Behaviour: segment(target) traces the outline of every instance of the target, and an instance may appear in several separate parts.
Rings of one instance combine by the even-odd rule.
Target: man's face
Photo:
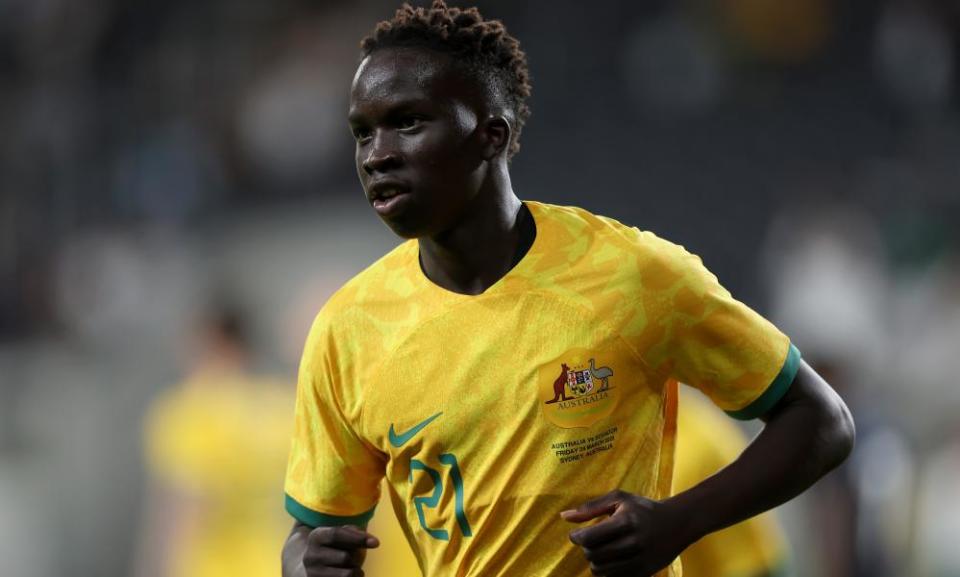
[[[421,48],[387,48],[376,51],[361,62],[352,85],[349,115],[350,126],[356,140],[355,158],[358,174],[368,200],[383,221],[398,235],[405,238],[435,236],[452,228],[461,219],[470,200],[478,193],[482,180],[482,153],[477,133],[478,115],[476,88],[455,72],[448,55]]]

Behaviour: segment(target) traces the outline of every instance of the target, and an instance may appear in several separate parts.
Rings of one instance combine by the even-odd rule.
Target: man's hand
[[[570,522],[581,523],[603,516],[609,517],[592,526],[575,530],[570,533],[571,541],[582,548],[594,575],[613,577],[618,576],[647,577],[670,564],[694,539],[685,535],[683,521],[666,502],[659,502],[621,491],[614,491],[603,496],[585,503],[576,509],[562,512],[560,517]]]
[[[320,527],[312,529],[298,524],[294,529],[284,549],[284,575],[292,577],[363,577],[364,573],[362,567],[367,549],[379,547],[379,539],[356,526]],[[294,565],[293,571],[286,571],[289,565]],[[287,564],[290,557],[294,558],[294,563]]]
[[[690,489],[662,501],[655,501],[617,491],[560,514],[567,521],[583,522],[605,515],[610,517],[593,526],[573,531],[571,540],[583,548],[595,574],[609,576],[633,575],[648,576],[667,565],[688,546],[702,537],[780,505],[799,494],[844,460],[853,448],[855,433],[853,420],[845,404],[823,379],[802,360],[796,378],[781,399],[760,418],[766,423],[762,431],[734,462]]]

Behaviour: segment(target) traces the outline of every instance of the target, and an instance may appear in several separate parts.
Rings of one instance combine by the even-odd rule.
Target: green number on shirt
[[[428,497],[414,497],[414,502],[421,527],[432,537],[439,540],[449,541],[449,532],[444,529],[433,529],[427,526],[424,514],[424,507],[434,508],[438,506],[443,490],[443,485],[440,472],[417,459],[412,459],[410,464],[411,474],[410,479],[412,484],[414,470],[422,470],[429,475],[434,485],[433,493]],[[462,476],[456,457],[452,454],[446,453],[439,456],[439,460],[441,464],[450,468],[449,475],[454,488],[455,512],[458,526],[464,537],[472,537],[472,531],[466,516],[464,508],[464,493]]]

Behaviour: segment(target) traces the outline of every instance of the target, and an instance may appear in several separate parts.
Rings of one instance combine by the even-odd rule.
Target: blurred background
[[[171,575],[159,551],[189,532],[171,527],[212,517],[201,496],[218,476],[204,456],[259,443],[269,470],[230,469],[230,490],[271,492],[280,511],[285,443],[263,440],[287,425],[300,349],[313,315],[337,286],[398,243],[365,204],[356,178],[345,114],[360,38],[397,8],[394,1],[270,0],[0,0],[0,574],[9,577]],[[520,198],[580,206],[667,237],[697,253],[735,295],[776,322],[842,393],[858,418],[858,450],[839,472],[778,512],[791,549],[787,573],[796,576],[960,576],[960,386],[960,90],[960,5],[952,0],[727,0],[554,2],[477,1],[485,16],[503,19],[528,54],[533,80],[532,114],[511,171]],[[215,421],[216,434],[190,427]],[[199,446],[220,434],[220,446]]]

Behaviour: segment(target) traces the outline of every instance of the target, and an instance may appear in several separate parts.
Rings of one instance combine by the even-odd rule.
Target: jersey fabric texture
[[[290,415],[294,402],[292,391],[281,384],[235,371],[204,370],[196,373],[176,387],[162,393],[151,405],[145,423],[145,457],[153,480],[165,489],[194,504],[201,510],[173,538],[169,575],[177,577],[250,577],[277,574],[277,556],[291,523],[280,509],[278,493],[282,485],[292,429]]]
[[[366,524],[379,500],[381,479],[386,478],[391,501],[425,576],[586,576],[591,573],[581,550],[567,539],[571,526],[558,513],[617,488],[659,500],[671,495],[678,380],[695,385],[723,409],[740,419],[761,415],[784,394],[796,373],[800,357],[785,335],[725,291],[695,256],[659,237],[579,209],[527,202],[538,231],[532,247],[512,270],[480,296],[452,293],[432,283],[420,270],[417,241],[405,242],[346,284],[321,310],[308,337],[300,369],[294,436],[286,480],[287,510],[306,525]],[[658,575],[679,575],[678,562]]]
[[[363,568],[366,574],[372,577],[423,577],[416,558],[407,540],[406,536],[393,510],[387,507],[378,507],[368,525],[368,531],[380,539],[380,546],[367,552]],[[389,490],[384,481],[385,490]]]
[[[769,512],[702,538],[681,554],[683,577],[750,577],[762,575],[786,575],[787,555],[786,539],[774,515]],[[677,421],[676,454],[674,472],[674,494],[688,489],[715,473],[738,457],[746,445],[746,439],[738,428],[700,394],[687,387],[681,387]],[[370,576],[421,577],[419,566],[393,511],[379,506],[369,524],[368,530],[381,539],[381,547],[368,551],[364,568]]]
[[[684,577],[748,577],[762,575],[785,575],[787,563],[787,548],[783,532],[771,511],[738,524],[708,535],[690,546],[681,556]],[[674,492],[679,493],[692,487],[735,460],[747,444],[744,435],[735,425],[698,393],[682,388],[679,402],[674,482]]]

